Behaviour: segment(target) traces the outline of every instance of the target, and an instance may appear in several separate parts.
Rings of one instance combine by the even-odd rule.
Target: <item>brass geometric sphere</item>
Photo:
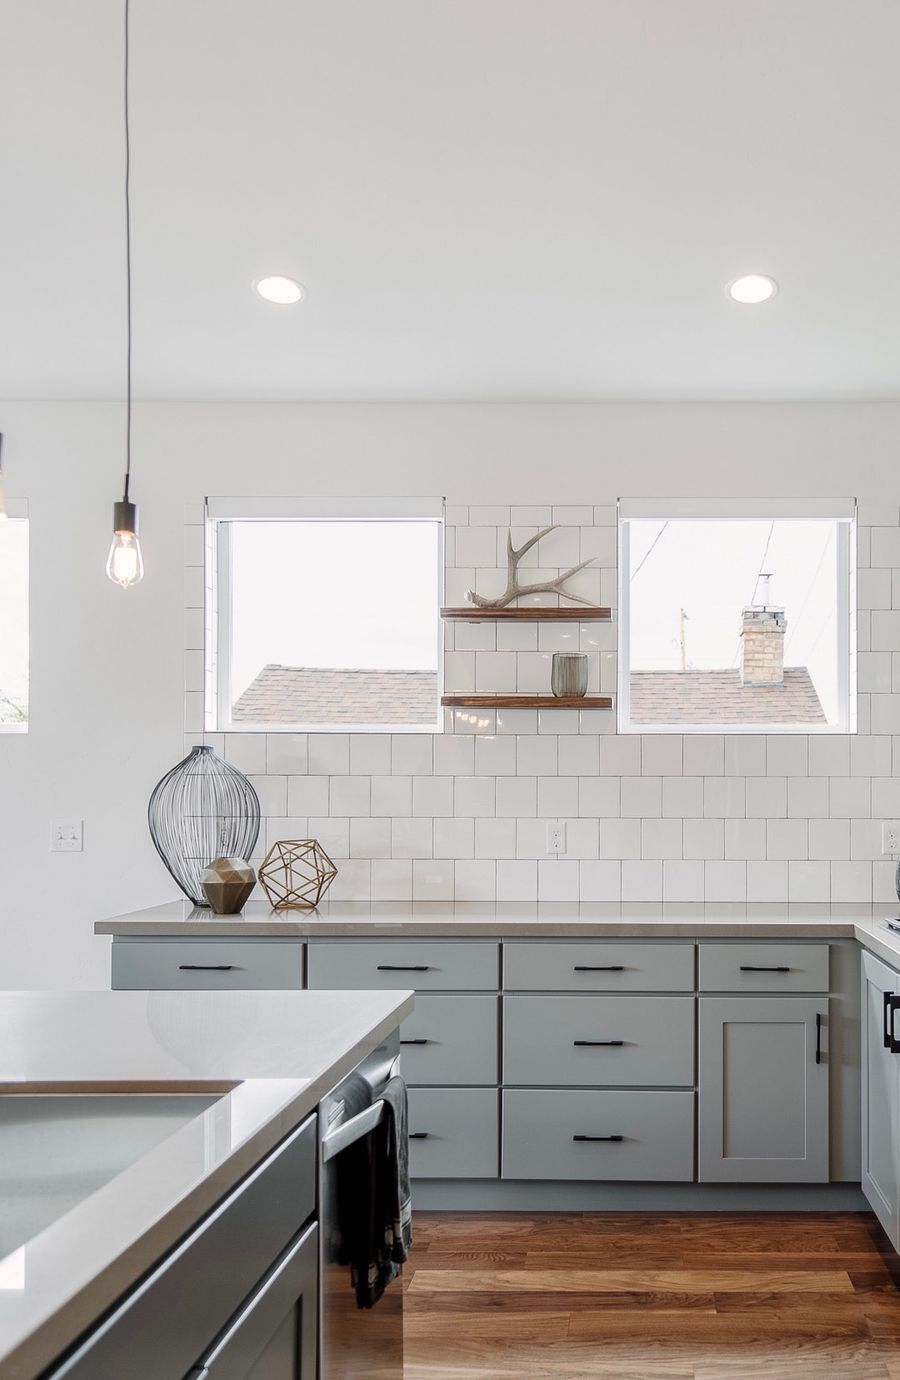
[[[315,909],[337,874],[337,868],[316,840],[288,840],[275,842],[259,869],[259,880],[274,910],[294,908]]]
[[[213,911],[219,915],[235,914],[240,911],[253,889],[256,878],[252,868],[244,859],[220,857],[202,871],[200,878],[202,890]]]

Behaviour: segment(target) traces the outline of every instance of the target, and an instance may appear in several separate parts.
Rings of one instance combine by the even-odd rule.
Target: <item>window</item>
[[[851,625],[855,504],[850,501],[685,501],[623,500],[620,504],[620,596],[619,731],[695,733],[848,732],[855,728],[853,699],[855,636]]]
[[[11,499],[8,504],[9,517],[0,521],[0,732],[26,732],[28,725],[29,669],[28,597],[28,555],[29,531],[25,505]]]
[[[443,503],[437,500],[210,500],[208,504],[208,558],[215,571],[207,587],[217,606],[207,625],[207,723],[221,730],[334,730],[435,731],[439,728]]]

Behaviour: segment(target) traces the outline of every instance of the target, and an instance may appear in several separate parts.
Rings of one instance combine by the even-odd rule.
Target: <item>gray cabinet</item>
[[[488,1179],[498,1177],[499,1131],[498,1091],[493,1088],[409,1088],[410,1171],[413,1178],[465,1178]]]
[[[895,1031],[894,999],[900,997],[900,974],[867,952],[862,957],[861,989],[862,1037],[862,1161],[861,1184],[863,1191],[896,1250],[900,1249],[900,1153],[898,1119],[900,1108],[900,1052],[892,1052],[897,1043]]]
[[[699,1105],[699,1182],[739,1183],[824,1182],[828,1179],[829,1145],[827,1039],[828,1002],[826,997],[737,996],[700,999],[698,1050]]]
[[[160,939],[148,938],[115,938],[112,946],[111,967],[111,985],[114,990],[300,990],[304,984],[304,945],[301,940],[272,938],[213,938]]]
[[[408,1084],[421,1086],[438,1085],[479,1085],[496,1086],[498,1082],[498,997],[490,995],[416,995],[414,1013],[403,1022],[400,1030],[401,1070]]]

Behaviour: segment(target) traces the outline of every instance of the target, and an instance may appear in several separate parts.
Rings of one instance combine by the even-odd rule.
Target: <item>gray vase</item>
[[[586,654],[578,653],[565,653],[555,652],[552,659],[551,686],[554,697],[582,697],[586,695],[588,680],[588,658]]]

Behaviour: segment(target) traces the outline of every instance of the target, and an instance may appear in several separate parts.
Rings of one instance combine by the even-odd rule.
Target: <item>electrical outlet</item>
[[[566,825],[562,822],[550,822],[547,826],[547,853],[562,854],[566,852]]]
[[[900,853],[900,823],[893,821],[884,821],[882,825],[882,856],[894,856]]]
[[[57,852],[79,852],[83,850],[83,821],[79,819],[51,821],[50,851]]]

